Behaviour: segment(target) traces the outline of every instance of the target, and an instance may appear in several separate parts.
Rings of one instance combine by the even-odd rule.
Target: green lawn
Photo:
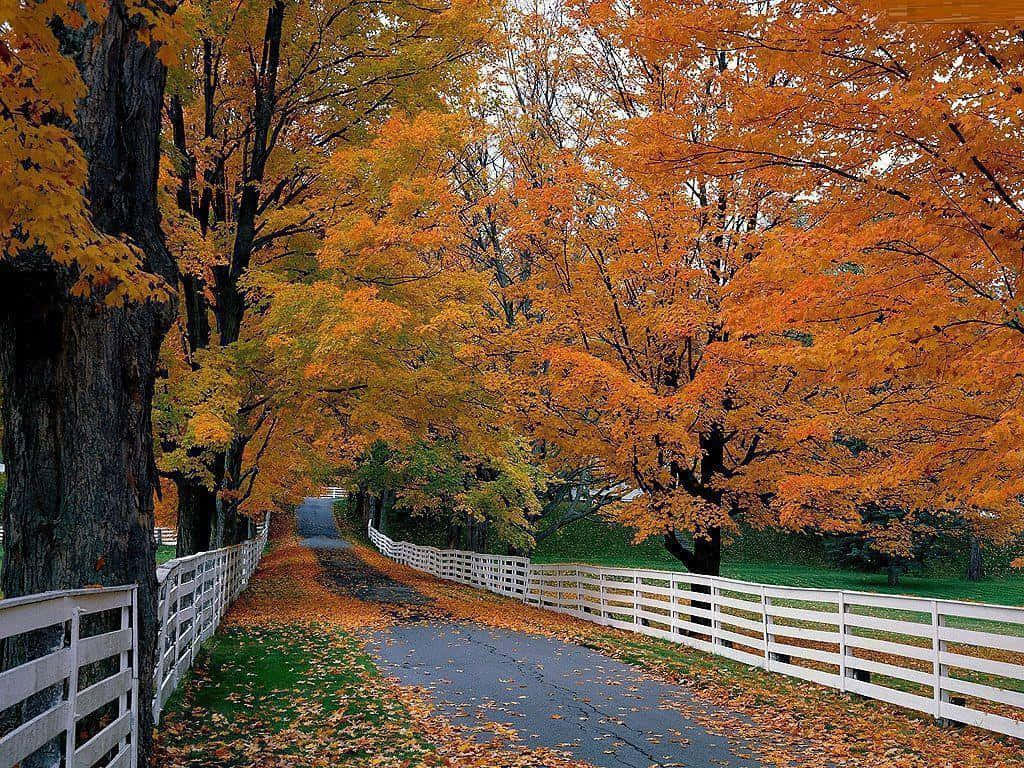
[[[274,765],[298,764],[346,766],[374,764],[375,755],[388,755],[389,765],[434,765],[432,745],[408,727],[411,715],[390,693],[358,641],[335,629],[289,625],[271,627],[236,627],[220,631],[203,648],[190,675],[168,702],[158,734],[158,764],[188,765],[197,768],[251,764],[253,758]]]
[[[167,562],[175,557],[175,547],[164,545],[158,547],[156,555],[156,561],[158,565]]]
[[[741,580],[773,584],[912,595],[930,598],[969,600],[1011,605],[1024,605],[1024,573],[1011,573],[1002,577],[973,582],[947,575],[906,575],[899,586],[889,587],[884,574],[873,574],[829,568],[824,564],[818,540],[813,537],[772,532],[757,532],[725,545],[721,575]],[[659,540],[653,538],[634,545],[632,532],[622,526],[599,519],[585,519],[572,524],[540,542],[533,556],[537,562],[579,562],[611,566],[684,571],[683,565],[666,551]]]

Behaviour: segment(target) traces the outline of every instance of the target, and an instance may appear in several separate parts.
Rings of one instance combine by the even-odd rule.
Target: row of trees
[[[151,534],[155,496],[178,519],[183,554],[244,538],[249,513],[284,504],[310,483],[343,473],[367,516],[397,508],[446,516],[454,539],[482,548],[490,535],[522,551],[554,528],[536,522],[556,509],[564,522],[600,508],[665,546],[696,572],[717,573],[723,544],[739,524],[862,535],[891,556],[908,555],[939,516],[969,530],[976,540],[1005,541],[1021,531],[1021,233],[1021,97],[1024,39],[1010,28],[897,25],[869,0],[845,3],[577,0],[506,9],[468,0],[184,2],[174,8],[141,0],[6,2],[0,32],[0,168],[12,184],[0,203],[0,365],[7,474],[3,592],[9,596],[87,584],[140,583],[141,699],[147,699],[156,600]]]
[[[493,8],[478,2],[307,2],[287,0],[160,3],[138,0],[13,2],[3,3],[0,42],[0,170],[9,182],[0,201],[0,367],[7,482],[3,518],[5,537],[2,588],[5,597],[94,584],[139,584],[139,716],[149,716],[155,632],[154,502],[177,509],[181,554],[238,541],[251,527],[246,515],[285,501],[339,464],[363,434],[348,425],[366,385],[330,387],[283,347],[292,322],[314,327],[288,297],[312,298],[329,230],[342,227],[353,203],[335,196],[347,154],[366,144],[395,110],[443,112],[463,86],[491,32]],[[0,669],[38,655],[53,637],[29,637],[5,643]],[[331,358],[331,365],[355,366],[374,345],[368,338]],[[390,325],[382,312],[379,326],[398,344],[415,325]],[[46,701],[32,700],[14,715],[13,725],[30,719]],[[148,762],[151,728],[140,723],[140,763]],[[32,765],[60,761],[57,747],[35,754]],[[367,289],[362,294],[369,327],[378,308]]]
[[[663,536],[667,548],[696,572],[718,573],[722,544],[739,523],[857,535],[890,562],[911,558],[922,542],[951,525],[973,541],[1008,542],[1022,531],[1020,428],[1021,141],[1019,104],[1024,40],[1010,28],[895,24],[871,4],[585,2],[541,4],[508,17],[499,54],[467,108],[463,142],[437,170],[455,196],[450,224],[461,261],[448,266],[448,274],[476,274],[488,281],[483,311],[463,332],[464,361],[501,400],[502,419],[530,444],[533,460],[550,474],[538,508],[549,509],[567,480],[576,498],[594,497],[641,536]]]

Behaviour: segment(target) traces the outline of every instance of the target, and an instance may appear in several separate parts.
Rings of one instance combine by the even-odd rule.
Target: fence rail
[[[158,527],[154,529],[154,539],[158,546],[177,546],[177,529],[166,527]],[[4,534],[3,527],[0,525],[0,545],[4,544]]]
[[[31,756],[42,757],[41,763],[72,768],[135,768],[138,738],[137,587],[132,586],[71,590],[0,600],[0,642],[16,637],[25,659],[0,673],[0,712],[19,706],[23,712],[20,725],[6,729],[0,724],[0,768],[18,765]],[[164,704],[192,662],[199,645],[213,633],[230,604],[246,587],[267,542],[268,526],[266,521],[258,527],[257,537],[238,545],[170,561],[156,569],[159,587],[157,656],[155,671],[154,719],[158,719]]]
[[[384,555],[423,572],[511,597],[532,605],[603,625],[675,642],[756,667],[915,710],[948,721],[967,724],[1024,739],[1024,608],[857,592],[777,586],[678,572],[603,567],[578,564],[539,564],[526,558],[437,549],[393,540],[369,525],[369,539]]]

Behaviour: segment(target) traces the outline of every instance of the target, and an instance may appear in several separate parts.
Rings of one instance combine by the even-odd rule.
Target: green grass
[[[205,645],[189,677],[167,703],[159,735],[159,762],[210,768],[251,764],[254,755],[270,764],[363,765],[375,754],[390,754],[413,765],[427,764],[434,747],[407,727],[410,717],[404,705],[395,699],[357,640],[335,629],[290,625],[269,627],[233,627],[220,632]]]
[[[912,595],[927,598],[969,600],[1009,605],[1024,605],[1024,572],[975,582],[944,575],[905,575],[897,587],[887,585],[885,575],[829,568],[824,563],[819,541],[815,537],[771,532],[751,532],[724,546],[722,576],[753,582],[794,586]],[[578,562],[609,566],[684,571],[684,566],[667,552],[656,537],[634,545],[631,530],[614,523],[599,519],[585,519],[572,524],[540,542],[533,556],[536,562]]]

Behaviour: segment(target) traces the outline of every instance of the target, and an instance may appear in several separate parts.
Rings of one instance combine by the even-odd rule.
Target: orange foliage
[[[570,12],[524,15],[498,80],[507,84],[496,137],[502,159],[480,166],[478,217],[493,219],[497,233],[479,252],[480,262],[501,262],[494,288],[506,310],[489,336],[493,360],[503,360],[513,398],[508,411],[556,467],[592,463],[642,494],[612,510],[642,536],[662,533],[690,566],[715,568],[716,539],[743,517],[751,523],[834,532],[857,530],[870,507],[937,512],[988,539],[1006,541],[1024,530],[1021,388],[1022,341],[1020,237],[1024,228],[1020,134],[1024,58],[1017,38],[1006,28],[896,25],[871,2],[751,4],[727,0],[706,3],[654,0],[637,5],[578,0]],[[676,531],[709,540],[711,562],[699,563],[679,545]],[[879,530],[888,548],[906,537]]]

